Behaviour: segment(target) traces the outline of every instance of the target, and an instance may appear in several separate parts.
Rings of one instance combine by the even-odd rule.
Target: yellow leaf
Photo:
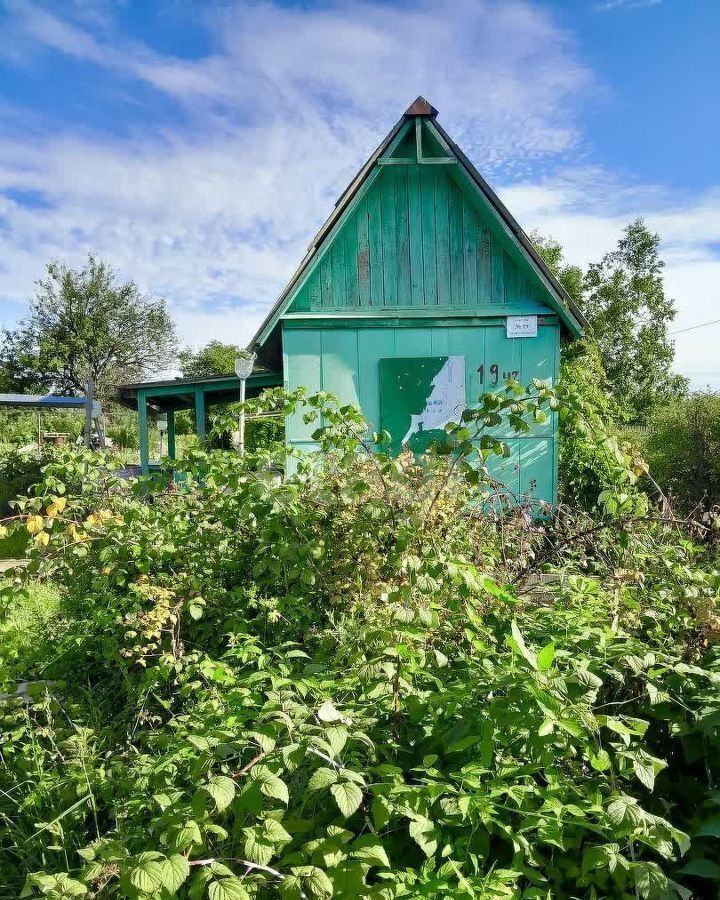
[[[32,535],[42,531],[44,526],[44,521],[42,517],[38,515],[30,515],[27,520],[26,525],[28,533]]]
[[[8,530],[6,526],[4,526],[0,525],[0,539],[5,538],[8,534]]]
[[[46,511],[48,517],[55,518],[62,512],[66,505],[66,498],[62,497],[53,498],[52,502],[48,506]]]
[[[47,546],[49,543],[50,537],[47,531],[41,531],[35,535],[34,542],[37,545],[43,547]]]

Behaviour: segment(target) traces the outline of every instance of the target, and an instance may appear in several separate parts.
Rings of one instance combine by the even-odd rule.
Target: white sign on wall
[[[526,316],[508,316],[506,319],[506,334],[507,338],[520,338],[537,337],[538,318],[536,314]]]

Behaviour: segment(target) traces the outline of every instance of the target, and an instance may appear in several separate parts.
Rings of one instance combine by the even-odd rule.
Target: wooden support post
[[[137,396],[139,431],[140,461],[141,471],[143,475],[149,474],[149,446],[148,419],[147,398],[144,390],[138,390]]]
[[[175,422],[174,413],[173,409],[167,412],[167,447],[168,457],[173,460],[176,458]]]
[[[206,436],[205,431],[205,401],[203,388],[200,386],[195,387],[195,408],[196,430],[198,439],[201,445],[205,443]]]
[[[84,442],[86,449],[91,449],[91,439],[93,412],[94,388],[93,382],[90,378],[86,383],[85,402],[85,415]]]

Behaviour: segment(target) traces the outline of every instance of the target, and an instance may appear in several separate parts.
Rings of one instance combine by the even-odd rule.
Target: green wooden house
[[[391,431],[394,447],[422,450],[444,425],[485,392],[502,388],[508,376],[527,384],[534,377],[553,381],[558,373],[560,341],[580,336],[585,322],[508,210],[437,121],[437,111],[423,98],[416,99],[341,196],[331,214],[310,245],[309,251],[252,341],[261,364],[281,378],[286,389],[329,390],[344,402],[356,404],[375,428]],[[498,462],[494,475],[515,496],[555,502],[557,487],[557,422],[554,416],[525,437],[507,436],[512,457]],[[306,425],[300,412],[286,421],[287,442],[306,451],[313,450],[313,425]]]

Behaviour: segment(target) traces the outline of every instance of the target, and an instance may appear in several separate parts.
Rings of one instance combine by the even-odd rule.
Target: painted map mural
[[[389,358],[380,360],[380,396],[381,428],[391,434],[391,450],[397,454],[405,444],[416,453],[423,452],[433,441],[442,439],[446,423],[457,421],[466,405],[465,380],[465,359],[462,355],[412,358]]]

